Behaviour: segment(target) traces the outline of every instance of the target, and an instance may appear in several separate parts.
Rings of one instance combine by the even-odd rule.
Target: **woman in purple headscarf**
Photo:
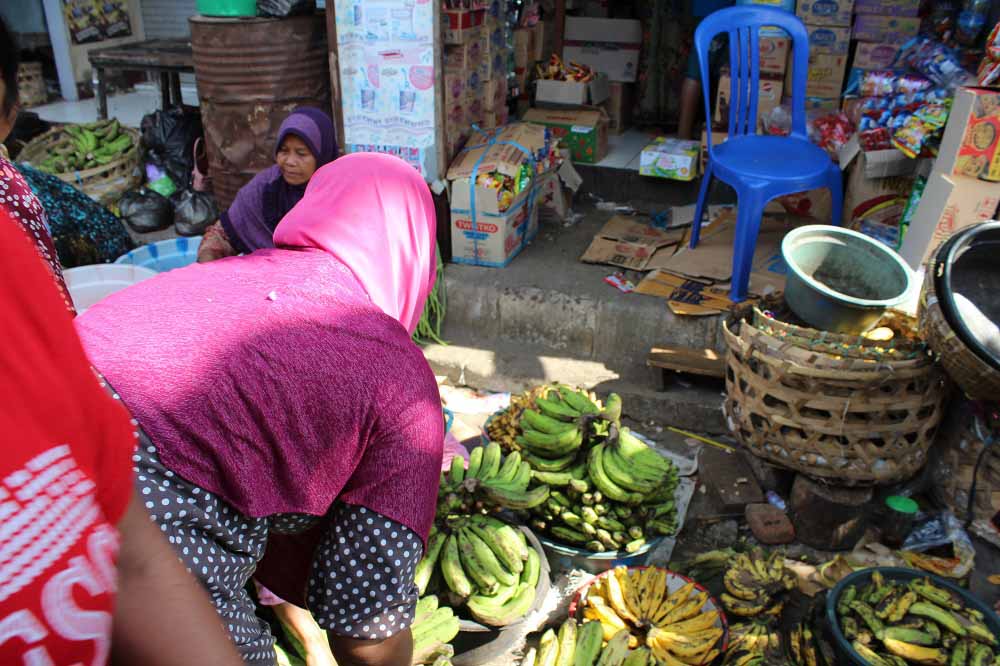
[[[292,112],[280,126],[275,149],[275,165],[258,174],[240,190],[228,210],[206,232],[198,251],[198,262],[204,262],[238,254],[246,254],[258,249],[274,247],[272,236],[279,221],[302,198],[307,184],[314,172],[337,157],[337,148],[333,123],[324,111],[311,107],[301,107]]]

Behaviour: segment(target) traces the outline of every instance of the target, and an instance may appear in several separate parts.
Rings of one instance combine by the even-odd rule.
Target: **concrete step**
[[[622,395],[627,416],[641,422],[655,421],[702,432],[722,433],[726,430],[721,410],[723,382],[701,382],[691,385],[674,385],[661,391],[659,371],[650,368],[614,367],[597,361],[574,359],[559,356],[546,349],[510,343],[502,343],[488,348],[453,344],[426,346],[424,353],[436,375],[445,376],[454,384],[490,391],[521,391],[536,385],[557,381],[594,390],[603,396],[612,391]]]

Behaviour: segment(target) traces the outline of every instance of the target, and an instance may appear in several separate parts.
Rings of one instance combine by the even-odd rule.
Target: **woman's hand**
[[[197,255],[197,263],[203,263],[238,254],[229,241],[226,233],[220,222],[217,221],[206,229],[199,247]]]
[[[363,640],[344,637],[328,632],[332,650],[339,666],[396,666],[412,664],[412,638],[410,630],[407,629],[382,640]]]

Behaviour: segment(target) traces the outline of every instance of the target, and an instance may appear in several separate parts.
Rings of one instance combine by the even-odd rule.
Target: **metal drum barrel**
[[[329,112],[330,84],[325,19],[322,13],[277,19],[260,18],[246,19],[213,18],[199,15],[190,18],[191,38],[198,92],[214,194],[222,210],[230,205],[240,188],[262,170],[274,164],[274,146],[280,123],[298,106],[315,106]]]

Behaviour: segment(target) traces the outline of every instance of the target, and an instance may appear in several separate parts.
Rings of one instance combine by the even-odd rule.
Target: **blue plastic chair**
[[[699,61],[707,118],[712,119],[710,95],[708,57],[711,41],[722,32],[728,33],[731,82],[727,141],[713,147],[709,121],[707,143],[708,160],[701,184],[689,247],[697,246],[708,186],[713,176],[732,186],[738,194],[738,210],[730,298],[734,301],[745,300],[761,218],[766,204],[776,197],[823,187],[829,188],[832,195],[832,224],[840,225],[842,205],[842,178],[840,169],[823,150],[809,141],[806,130],[805,98],[809,43],[805,25],[794,14],[765,6],[738,6],[717,11],[705,18],[695,31],[695,45]],[[779,26],[791,36],[793,49],[792,124],[790,135],[782,137],[757,134],[759,71],[759,32],[765,26]]]

